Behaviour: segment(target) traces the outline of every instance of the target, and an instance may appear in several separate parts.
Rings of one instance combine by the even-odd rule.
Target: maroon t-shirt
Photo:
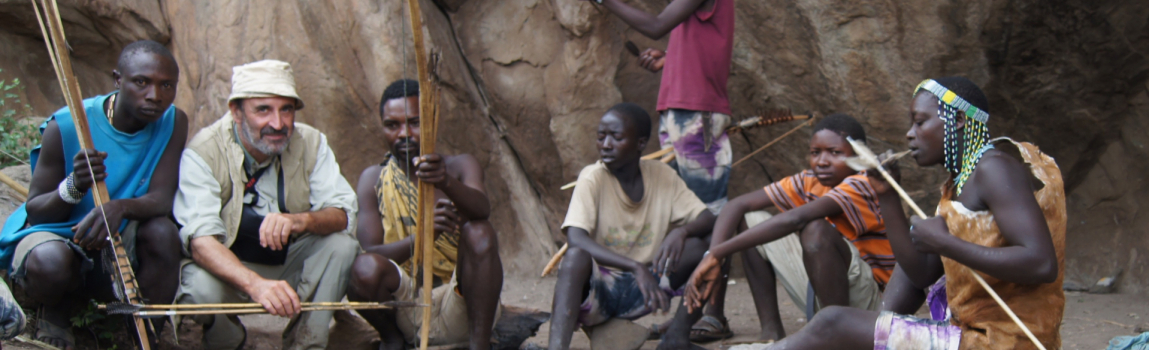
[[[731,115],[727,92],[727,81],[730,69],[735,25],[734,0],[715,0],[713,7],[707,11],[698,10],[671,31],[668,44],[657,106],[658,111],[670,109],[680,109],[715,112]]]

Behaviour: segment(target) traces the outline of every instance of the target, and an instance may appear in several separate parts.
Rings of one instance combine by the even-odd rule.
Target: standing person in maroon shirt
[[[602,5],[640,33],[654,40],[670,35],[666,51],[648,49],[640,55],[640,65],[651,71],[663,71],[657,106],[660,117],[659,141],[662,148],[674,147],[676,158],[671,164],[693,192],[717,215],[728,199],[727,188],[732,159],[732,151],[725,130],[731,122],[731,111],[727,93],[727,80],[730,71],[735,25],[734,0],[673,0],[661,13],[654,15],[632,7],[621,0],[590,0]],[[724,287],[717,294],[704,316],[691,330],[691,340],[703,342],[727,338],[733,335],[722,312]],[[658,327],[656,334],[665,331],[665,327]]]

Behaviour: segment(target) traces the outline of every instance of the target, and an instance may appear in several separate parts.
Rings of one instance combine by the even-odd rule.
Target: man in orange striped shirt
[[[864,129],[855,119],[845,114],[832,114],[815,126],[809,149],[810,168],[792,176],[730,201],[722,211],[714,228],[710,249],[688,283],[687,307],[700,308],[716,287],[723,259],[741,250],[760,321],[762,340],[783,338],[784,334],[778,310],[774,285],[776,277],[781,281],[797,306],[805,308],[808,284],[817,298],[816,306],[840,305],[875,310],[880,306],[881,290],[890,278],[895,263],[893,253],[886,236],[877,198],[864,172],[857,172],[846,166],[846,159],[854,154],[846,138],[865,140]],[[772,206],[783,213],[773,217],[758,211]],[[732,238],[738,228],[743,233]]]

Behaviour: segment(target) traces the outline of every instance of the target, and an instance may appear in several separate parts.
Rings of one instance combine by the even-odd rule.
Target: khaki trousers
[[[804,311],[807,307],[807,290],[809,286],[809,278],[805,268],[801,243],[797,234],[790,234],[780,239],[757,247],[757,251],[773,265],[777,282],[782,284],[796,306]],[[851,307],[874,311],[879,309],[881,302],[881,291],[873,277],[871,267],[860,256],[856,247],[847,241],[851,251],[851,261],[847,271],[847,276],[849,283],[849,301]],[[763,211],[749,212],[744,217],[749,228],[770,219],[771,215]],[[820,301],[815,304],[815,312],[823,307]]]
[[[328,236],[304,235],[290,244],[285,264],[280,266],[261,265],[243,262],[245,266],[264,278],[287,281],[294,289],[302,302],[338,302],[345,296],[350,274],[350,268],[360,249],[358,242],[347,234],[333,234]],[[194,263],[188,263],[181,269],[181,284],[175,301],[180,304],[236,303],[252,302],[250,297],[214,276]],[[335,311],[312,311],[302,313],[291,319],[283,334],[283,349],[324,349],[327,345],[330,323]],[[246,334],[246,330],[235,315],[197,315],[187,317],[204,326],[204,349],[236,349],[243,345]]]

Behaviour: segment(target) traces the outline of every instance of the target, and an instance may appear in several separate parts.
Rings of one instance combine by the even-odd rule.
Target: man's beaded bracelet
[[[70,204],[78,204],[83,198],[83,193],[79,191],[74,182],[74,173],[67,176],[60,184],[58,187],[58,194],[63,201]]]

